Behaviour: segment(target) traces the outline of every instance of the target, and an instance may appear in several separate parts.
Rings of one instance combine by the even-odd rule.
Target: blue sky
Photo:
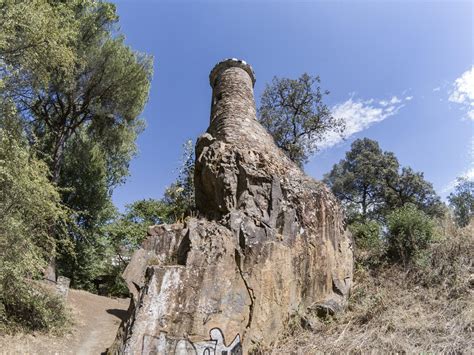
[[[383,149],[394,152],[402,164],[424,172],[426,179],[432,182],[439,194],[446,196],[456,176],[468,175],[474,178],[474,68],[473,29],[474,6],[472,1],[304,1],[199,1],[117,0],[121,28],[127,43],[135,49],[154,56],[155,73],[148,103],[143,113],[148,125],[138,140],[139,154],[131,163],[131,174],[126,183],[114,191],[113,200],[120,209],[125,205],[141,198],[160,198],[165,188],[175,179],[184,141],[194,139],[208,127],[211,91],[207,77],[215,63],[224,58],[234,57],[246,60],[253,66],[257,78],[255,93],[257,101],[265,86],[274,76],[296,78],[305,72],[321,76],[322,87],[331,91],[326,101],[335,114],[347,118],[350,136],[343,142],[330,138],[323,144],[326,148],[312,158],[305,168],[308,174],[318,179],[343,157],[354,139],[365,137],[377,140]]]

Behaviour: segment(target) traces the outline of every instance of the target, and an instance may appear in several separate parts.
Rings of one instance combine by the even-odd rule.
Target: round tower
[[[256,80],[254,72],[251,66],[243,60],[233,58],[224,60],[215,65],[210,74],[210,84],[213,90],[212,95],[209,133],[216,138],[228,143],[255,143],[265,137],[264,140],[269,140],[268,134],[262,126],[257,122],[256,111],[253,88]]]

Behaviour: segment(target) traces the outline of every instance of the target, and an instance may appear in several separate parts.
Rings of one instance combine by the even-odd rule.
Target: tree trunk
[[[52,182],[53,182],[57,184],[59,181],[64,152],[64,145],[66,141],[67,137],[67,135],[65,132],[61,132],[59,136],[56,141],[53,153],[52,172]]]
[[[52,169],[52,182],[57,185],[59,182],[60,175],[64,152],[64,145],[67,138],[67,134],[62,129],[55,143],[53,154]],[[52,282],[56,282],[56,260],[54,252],[49,261],[48,265],[44,271],[43,275],[45,279]],[[52,236],[54,233],[54,228],[51,228],[50,233]]]
[[[43,275],[46,280],[56,283],[56,260],[54,256],[53,255],[49,261],[48,265],[44,271]]]

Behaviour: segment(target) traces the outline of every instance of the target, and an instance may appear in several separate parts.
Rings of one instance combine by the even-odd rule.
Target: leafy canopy
[[[60,188],[61,202],[68,207],[72,218],[68,222],[69,247],[59,246],[59,264],[62,273],[72,278],[73,286],[89,285],[92,279],[106,268],[108,248],[108,242],[102,237],[101,228],[116,215],[111,200],[112,190],[127,178],[129,162],[136,152],[135,139],[143,128],[143,123],[139,118],[148,97],[152,72],[152,58],[132,50],[126,45],[117,25],[118,19],[114,5],[105,1],[85,0],[56,1],[42,0],[0,0],[0,94],[3,101],[12,102],[17,110],[23,133],[35,155],[47,164],[50,170],[49,179]],[[64,238],[51,227],[50,234],[57,239]]]
[[[333,166],[332,170],[324,176],[324,180],[346,208],[349,222],[360,219],[365,220],[370,219],[383,221],[388,213],[409,203],[413,204],[419,209],[432,216],[441,216],[444,212],[444,207],[431,184],[424,179],[422,173],[415,172],[409,167],[400,168],[399,162],[392,152],[383,152],[376,141],[365,138],[354,141],[351,146],[351,150],[346,153],[346,157]]]
[[[454,211],[454,215],[457,223],[459,226],[463,227],[467,226],[474,215],[474,181],[467,178],[458,178],[457,183],[455,187],[455,191],[451,193],[448,197],[449,202]]]
[[[321,89],[319,76],[314,77],[305,73],[298,79],[279,78],[275,77],[270,85],[267,85],[261,97],[261,103],[258,110],[259,120],[273,137],[276,143],[288,156],[292,160],[301,166],[308,160],[309,156],[317,150],[317,143],[330,131],[342,134],[345,126],[343,120],[333,117],[330,110],[323,101],[324,96],[330,93]]]
[[[3,64],[2,79],[4,83],[2,96],[12,98],[29,125],[27,131],[30,135],[30,140],[40,140],[42,151],[49,160],[55,183],[59,180],[66,142],[82,127],[87,127],[88,133],[102,140],[109,130],[124,127],[131,131],[147,99],[152,71],[151,58],[135,52],[125,45],[123,36],[117,35],[115,28],[118,18],[115,12],[115,6],[109,3],[89,0],[74,0],[66,2],[39,1],[10,1],[3,4],[3,13],[5,39],[1,41],[0,53]],[[24,11],[31,13],[38,12],[37,17],[48,19],[46,24],[39,19],[34,31],[27,29],[28,21],[18,14]],[[57,44],[58,60],[50,60],[47,56]],[[118,142],[110,141],[112,150],[121,144],[120,135]],[[48,64],[35,65],[37,61]],[[62,62],[65,57],[67,66]]]
[[[46,164],[37,158],[22,133],[21,123],[13,105],[5,102],[0,105],[0,330],[2,323],[13,324],[33,330],[47,330],[60,325],[65,321],[64,308],[60,302],[38,288],[25,278],[39,278],[52,255],[53,255],[57,241],[51,236],[51,229],[64,226],[67,216],[67,212],[60,202],[60,194],[49,178],[49,170]],[[49,305],[56,307],[54,311],[48,309]]]

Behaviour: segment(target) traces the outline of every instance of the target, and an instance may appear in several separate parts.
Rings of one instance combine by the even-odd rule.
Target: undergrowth
[[[375,266],[366,262],[367,253],[356,253],[356,266],[354,276],[354,283],[346,312],[331,318],[321,319],[313,315],[306,315],[298,321],[292,320],[287,333],[275,346],[263,353],[309,354],[325,352],[364,353],[396,352],[403,353],[467,353],[474,349],[474,281],[473,277],[474,243],[474,224],[472,223],[463,229],[456,229],[450,224],[440,226],[440,234],[444,236],[431,243],[425,251],[409,264],[379,263]]]
[[[64,334],[69,328],[71,321],[63,299],[57,295],[48,287],[39,283],[30,281],[13,282],[11,286],[4,286],[0,295],[0,333],[6,333],[11,334],[20,332],[24,333],[37,332],[50,333],[56,335]]]

